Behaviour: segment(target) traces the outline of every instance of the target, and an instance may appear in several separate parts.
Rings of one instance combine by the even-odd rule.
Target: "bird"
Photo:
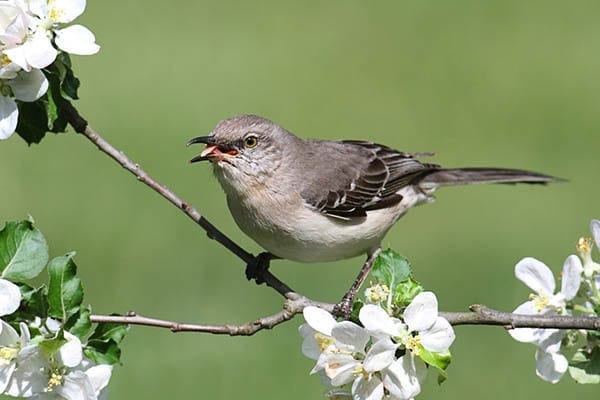
[[[367,255],[367,260],[361,270],[365,278],[387,232],[410,208],[434,201],[434,193],[439,187],[472,184],[495,183],[519,183],[544,184],[561,180],[552,176],[525,170],[501,168],[443,168],[438,164],[421,161],[434,153],[408,153],[369,141],[304,139],[295,135],[269,119],[254,115],[237,115],[219,122],[209,135],[194,137],[187,144],[204,144],[205,148],[189,162],[208,161],[212,163],[214,173],[225,194],[229,210],[239,228],[267,252],[263,254],[267,260],[277,258],[308,263],[333,261]],[[355,282],[353,287],[356,292],[362,283]]]

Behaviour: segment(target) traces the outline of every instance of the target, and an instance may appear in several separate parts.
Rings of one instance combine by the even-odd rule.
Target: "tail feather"
[[[499,168],[459,168],[455,169],[446,169],[434,170],[419,181],[419,185],[428,186],[443,186],[473,184],[500,183],[509,184],[519,183],[536,184],[543,184],[564,181],[563,179],[535,172],[523,170]]]

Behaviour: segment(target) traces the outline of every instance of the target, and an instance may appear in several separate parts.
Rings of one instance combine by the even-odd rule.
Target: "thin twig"
[[[130,312],[123,316],[113,315],[92,315],[90,318],[93,323],[111,323],[135,325],[154,327],[166,328],[174,332],[190,332],[207,333],[234,336],[250,336],[261,330],[267,329],[271,329],[276,326],[290,320],[297,314],[301,313],[305,307],[311,305],[320,307],[331,312],[333,309],[333,304],[322,303],[313,301],[303,296],[297,296],[296,300],[285,300],[283,310],[275,314],[260,318],[256,320],[237,325],[228,324],[220,325],[197,324],[191,323],[183,323],[147,317],[142,316],[134,312]]]
[[[499,311],[489,308],[483,305],[476,304],[469,307],[472,312],[444,312],[439,314],[444,317],[453,325],[498,325],[503,326],[508,329],[522,328],[586,329],[600,331],[600,318],[596,317],[549,315],[534,315],[516,314]]]
[[[265,329],[271,329],[276,326],[292,319],[307,306],[317,306],[332,313],[335,304],[317,302],[299,294],[295,300],[286,300],[282,311],[275,314],[239,325],[226,324],[222,325],[214,325],[183,323],[146,317],[130,312],[124,316],[91,315],[91,321],[97,323],[109,323],[126,324],[165,328],[169,329],[173,332],[192,332],[236,336],[249,336]],[[515,314],[494,310],[482,305],[470,305],[471,312],[440,312],[440,315],[447,319],[451,325],[476,325],[503,326],[507,329],[521,328],[574,329],[600,330],[600,317],[583,317],[536,315]]]

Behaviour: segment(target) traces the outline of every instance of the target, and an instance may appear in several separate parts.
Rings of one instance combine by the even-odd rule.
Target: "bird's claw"
[[[270,261],[272,257],[270,253],[266,252],[262,252],[251,261],[247,264],[245,272],[246,277],[249,281],[254,280],[257,285],[259,285],[265,282],[264,276],[270,265]]]

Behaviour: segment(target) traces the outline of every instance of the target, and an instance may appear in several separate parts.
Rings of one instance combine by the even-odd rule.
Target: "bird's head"
[[[218,177],[222,175],[231,183],[248,184],[247,180],[263,179],[271,175],[274,170],[278,167],[286,147],[286,142],[295,137],[273,122],[264,118],[253,115],[239,115],[219,122],[208,136],[200,136],[192,139],[188,142],[188,146],[193,144],[202,143],[207,145],[200,154],[189,161],[193,163],[207,160],[212,162]]]

